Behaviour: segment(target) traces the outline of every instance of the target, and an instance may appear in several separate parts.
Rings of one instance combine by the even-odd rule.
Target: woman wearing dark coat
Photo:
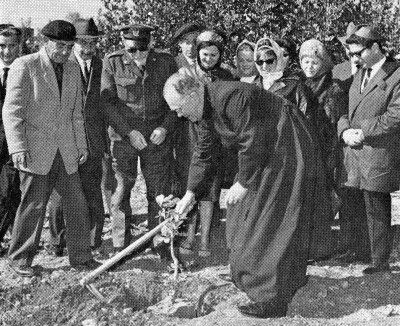
[[[237,152],[238,170],[234,183],[226,194],[227,212],[227,240],[230,251],[230,262],[232,278],[236,286],[247,294],[252,303],[238,307],[243,314],[265,318],[286,316],[287,307],[297,289],[305,284],[310,234],[310,224],[316,206],[324,206],[324,175],[321,171],[321,163],[319,149],[310,132],[306,121],[292,104],[282,98],[253,85],[239,82],[216,82],[200,86],[192,77],[175,74],[167,82],[164,88],[164,96],[171,109],[195,122],[198,126],[199,138],[190,167],[187,192],[175,209],[180,215],[190,210],[202,189],[213,176],[213,159],[215,144],[219,143],[225,148],[233,149]]]
[[[195,65],[189,66],[181,67],[179,71],[184,74],[190,75],[201,84],[207,84],[219,80],[234,80],[230,71],[221,67],[222,57],[224,48],[223,37],[218,33],[212,30],[205,30],[198,35],[196,41],[197,59]],[[217,172],[208,189],[203,192],[203,196],[199,204],[198,214],[200,218],[201,226],[201,234],[200,245],[198,251],[199,257],[206,257],[210,256],[211,252],[209,245],[211,223],[219,198],[221,187],[224,182],[226,166],[234,167],[234,164],[226,164],[229,153],[224,153],[221,148],[214,148],[219,155],[215,156]],[[198,137],[196,127],[184,118],[176,149],[177,160],[179,164],[180,173],[185,179],[187,178],[190,162]],[[197,218],[196,214],[189,223],[188,230],[188,235],[186,239],[180,246],[180,254],[192,254],[195,240]],[[182,179],[182,184],[186,185],[186,180]]]

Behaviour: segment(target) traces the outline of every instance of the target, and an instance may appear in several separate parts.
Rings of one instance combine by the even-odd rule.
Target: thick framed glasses
[[[264,64],[265,62],[268,65],[270,65],[274,63],[275,61],[275,59],[268,59],[266,60],[256,60],[255,63],[260,66]]]
[[[369,48],[367,47],[365,47],[359,51],[354,52],[350,52],[349,50],[348,55],[350,57],[356,57],[360,58],[365,50]]]

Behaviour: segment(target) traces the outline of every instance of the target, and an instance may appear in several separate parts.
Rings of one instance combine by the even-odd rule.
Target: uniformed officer
[[[118,251],[130,243],[129,221],[132,213],[130,203],[130,194],[136,180],[138,157],[140,157],[141,168],[146,182],[148,206],[148,225],[150,229],[157,225],[156,217],[159,208],[155,201],[155,197],[160,194],[169,194],[172,155],[171,142],[171,136],[175,128],[177,119],[176,113],[170,111],[167,104],[163,98],[163,86],[168,77],[178,70],[173,57],[169,54],[155,51],[149,47],[150,40],[153,27],[139,24],[120,27],[124,45],[124,49],[113,53],[104,58],[101,87],[101,98],[110,126],[111,153],[113,160],[113,168],[116,174],[117,186],[111,200],[112,232],[114,249]]]

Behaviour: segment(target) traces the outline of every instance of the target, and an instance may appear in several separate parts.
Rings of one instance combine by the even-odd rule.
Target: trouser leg
[[[341,196],[343,203],[340,212],[340,243],[341,251],[349,250],[356,253],[360,257],[370,257],[370,244],[368,230],[366,211],[363,192],[359,189],[346,187],[341,189]]]
[[[20,184],[18,171],[12,167],[6,164],[1,167],[0,165],[1,172],[0,173],[0,242],[3,241],[4,236],[14,223],[16,212],[20,203],[21,197],[21,193],[19,188]]]
[[[49,221],[50,241],[50,245],[61,247],[65,247],[65,225],[62,206],[61,197],[57,191],[53,190],[50,196],[49,201],[47,205],[48,217]]]
[[[392,246],[391,212],[391,198],[390,193],[375,192],[364,190],[365,203],[368,225],[371,248],[371,256],[373,264],[380,264],[387,263],[389,258]]]
[[[88,159],[79,169],[79,174],[81,179],[83,190],[88,207],[91,233],[91,248],[97,248],[101,246],[101,239],[104,222],[104,213],[101,189],[102,172],[101,157],[89,157]]]
[[[155,145],[151,143],[140,153],[141,161],[141,168],[146,182],[148,206],[148,223],[149,229],[151,229],[158,225],[158,219],[156,217],[160,209],[155,200],[158,195],[163,194],[167,197],[170,193],[171,189],[171,173],[172,151],[170,143],[166,140],[160,145]]]
[[[113,158],[112,166],[115,173],[116,183],[116,188],[112,196],[111,201],[112,231],[113,246],[119,248],[129,245],[131,240],[130,225],[130,217],[132,213],[130,202],[131,191],[136,180],[138,155],[136,150],[127,142],[123,141],[112,141],[111,150]]]
[[[20,171],[20,186],[22,194],[21,202],[18,208],[13,229],[10,246],[8,254],[11,262],[17,265],[24,266],[30,266],[37,251],[42,229],[45,212],[45,206],[48,200],[50,192],[50,184],[49,175],[39,175]]]

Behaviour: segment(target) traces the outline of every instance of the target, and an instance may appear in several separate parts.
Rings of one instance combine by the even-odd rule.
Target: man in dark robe
[[[261,89],[253,85],[237,82],[216,82],[200,87],[191,77],[174,74],[167,82],[164,88],[164,96],[171,109],[176,111],[179,116],[185,116],[196,123],[199,131],[199,138],[190,167],[186,194],[177,205],[176,211],[181,214],[190,210],[198,196],[207,185],[213,174],[213,159],[215,144],[219,141],[224,148],[236,149],[238,158],[238,172],[233,185],[226,194],[227,212],[227,240],[230,251],[230,262],[232,278],[236,286],[247,294],[252,302],[237,308],[244,314],[264,318],[281,317],[286,315],[288,305],[298,288],[305,284],[311,227],[317,217],[315,213],[323,214],[321,207],[329,208],[321,158],[317,143],[309,131],[305,121],[292,104],[270,92]]]

